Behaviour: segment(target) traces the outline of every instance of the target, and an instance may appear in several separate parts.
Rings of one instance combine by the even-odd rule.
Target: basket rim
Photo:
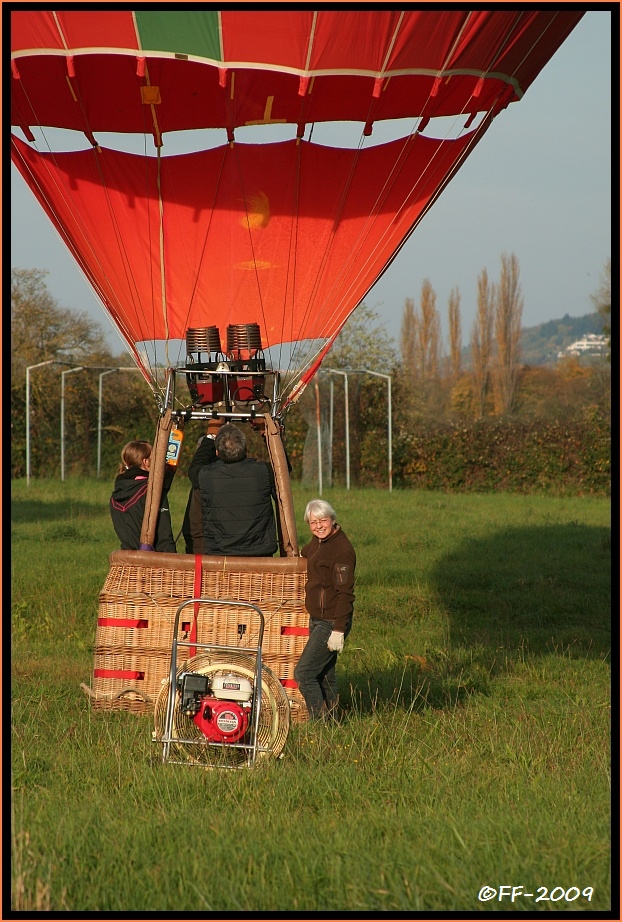
[[[306,573],[307,565],[306,557],[244,557],[200,555],[202,571],[277,573],[289,572],[298,573]],[[114,550],[109,557],[110,566],[136,566],[154,569],[194,570],[196,563],[196,555],[130,550]]]

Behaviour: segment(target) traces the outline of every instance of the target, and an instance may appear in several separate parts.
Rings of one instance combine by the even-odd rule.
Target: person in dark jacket
[[[140,537],[145,509],[146,496],[152,449],[151,443],[137,439],[126,444],[121,452],[121,463],[110,501],[110,509],[113,526],[124,550],[140,550]],[[176,468],[167,464],[165,470],[160,508],[157,521],[154,549],[158,552],[176,553],[176,548],[173,533],[168,498],[168,494]]]
[[[302,548],[301,555],[307,559],[307,580],[305,590],[305,606],[309,616],[309,638],[294,671],[294,677],[304,698],[311,719],[325,719],[335,716],[338,703],[338,687],[335,669],[338,655],[351,628],[353,612],[356,557],[354,548],[336,520],[336,514],[332,506],[324,500],[316,499],[307,504],[304,517],[313,535],[312,540]]]
[[[232,423],[226,423],[220,429],[214,441],[217,457],[216,463],[195,463],[196,455],[188,470],[192,485],[198,485],[201,497],[204,541],[203,554],[235,556],[273,556],[277,548],[277,537],[273,499],[277,501],[273,469],[268,463],[247,457],[246,440],[244,433]]]
[[[204,546],[203,523],[200,490],[197,477],[200,470],[204,465],[213,463],[217,460],[214,436],[208,433],[199,439],[194,457],[191,462],[188,474],[191,481],[191,486],[182,526],[182,531],[185,541],[185,550],[187,554],[204,554]]]

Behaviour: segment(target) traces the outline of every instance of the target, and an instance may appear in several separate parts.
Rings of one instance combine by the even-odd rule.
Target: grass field
[[[610,909],[610,507],[607,499],[441,494],[405,491],[325,490],[358,553],[356,619],[339,664],[344,713],[341,725],[294,725],[282,759],[249,771],[221,773],[162,763],[151,738],[152,718],[93,711],[79,684],[90,681],[98,595],[108,571],[108,554],[118,546],[107,511],[110,483],[74,480],[12,483],[12,909],[24,912],[342,912],[346,913],[604,911]],[[181,481],[170,492],[174,525],[180,525],[187,492]],[[313,493],[294,487],[300,540],[308,540],[301,513]],[[488,902],[477,898],[485,886],[498,891]]]

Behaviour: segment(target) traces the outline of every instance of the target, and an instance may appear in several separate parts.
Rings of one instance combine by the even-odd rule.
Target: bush
[[[562,422],[542,419],[534,421],[499,420],[478,422],[467,425],[448,424],[431,427],[411,433],[403,431],[397,433],[394,443],[393,460],[394,485],[450,492],[483,492],[496,490],[529,493],[542,491],[554,493],[610,495],[610,449],[611,435],[609,420],[593,409],[583,417]]]

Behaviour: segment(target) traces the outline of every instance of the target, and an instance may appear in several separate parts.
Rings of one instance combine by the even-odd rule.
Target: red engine
[[[193,718],[194,722],[208,740],[212,742],[233,743],[239,742],[243,737],[248,727],[248,709],[241,706],[238,702],[206,696],[201,699],[200,708]]]

